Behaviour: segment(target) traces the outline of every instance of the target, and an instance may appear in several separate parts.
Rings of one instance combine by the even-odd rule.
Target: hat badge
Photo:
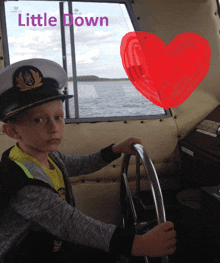
[[[42,77],[39,76],[39,72],[35,72],[34,70],[30,69],[29,71],[25,70],[24,72],[22,71],[20,72],[18,77],[16,77],[16,86],[20,88],[20,91],[24,91],[38,87],[42,85],[44,83],[40,82],[42,81]]]

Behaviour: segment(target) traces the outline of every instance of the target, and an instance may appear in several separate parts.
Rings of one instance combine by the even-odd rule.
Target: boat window
[[[36,58],[43,58],[50,59],[60,64],[67,71],[68,81],[66,92],[75,96],[65,104],[65,114],[66,122],[78,122],[109,121],[131,119],[140,119],[169,117],[170,113],[152,103],[137,91],[128,78],[122,65],[120,53],[120,45],[122,37],[128,32],[137,30],[137,25],[128,2],[120,3],[83,2],[33,1],[5,1],[6,25],[8,38],[9,58],[11,64],[23,59]]]

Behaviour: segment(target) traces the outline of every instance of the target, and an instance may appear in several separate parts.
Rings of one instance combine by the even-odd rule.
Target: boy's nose
[[[50,119],[48,120],[49,128],[50,132],[58,132],[59,130],[59,128],[57,123],[54,119]]]

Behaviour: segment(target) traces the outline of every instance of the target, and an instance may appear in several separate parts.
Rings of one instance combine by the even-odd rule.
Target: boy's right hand
[[[140,256],[161,257],[167,255],[173,254],[175,252],[176,248],[175,246],[176,242],[176,231],[174,230],[174,226],[172,222],[164,222],[155,227],[143,235],[136,235],[133,244],[131,254],[134,256]]]

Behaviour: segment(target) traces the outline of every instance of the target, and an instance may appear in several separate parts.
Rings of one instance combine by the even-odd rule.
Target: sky
[[[84,21],[87,16],[88,20],[91,17],[95,18],[98,17],[98,22],[96,26],[87,26],[85,22],[82,27],[74,24],[75,39],[76,61],[77,65],[76,67],[78,76],[87,75],[95,75],[99,77],[116,78],[128,78],[122,65],[120,54],[120,45],[122,37],[128,32],[134,31],[133,27],[130,21],[126,8],[123,4],[103,3],[86,3],[74,2],[72,7],[74,13],[74,17],[82,17]],[[59,15],[59,1],[44,2],[40,1],[10,1],[5,3],[10,59],[11,64],[20,60],[32,58],[45,58],[50,59],[62,65],[61,41]],[[35,26],[31,25],[31,19],[29,19],[29,26],[27,26],[27,17],[36,16],[39,14],[43,17],[46,12],[47,19],[51,17],[56,17],[58,21],[55,26],[50,26],[47,21],[47,26]],[[65,26],[67,55],[68,77],[72,76],[71,61],[70,38],[70,26]],[[104,23],[100,27],[100,17],[108,17],[108,26]],[[64,13],[68,15],[68,6],[66,2],[64,4]],[[19,26],[19,13],[21,17],[21,23],[26,26]]]

